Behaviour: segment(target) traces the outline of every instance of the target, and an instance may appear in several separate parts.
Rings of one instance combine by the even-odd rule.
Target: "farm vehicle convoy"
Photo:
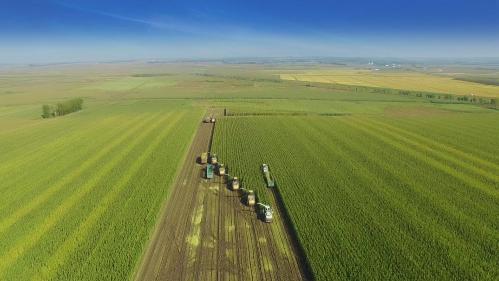
[[[281,219],[280,209],[274,209],[278,202],[275,196],[264,197],[257,190],[262,187],[254,188],[245,174],[237,172],[233,165],[239,163],[225,160],[222,153],[217,156],[211,146],[215,124],[201,122],[185,161],[180,171],[163,214],[140,269],[135,280],[275,280],[299,281],[308,279],[303,278],[302,269],[301,253],[296,251],[296,242],[286,229],[286,221]],[[260,162],[254,172],[261,172]],[[260,194],[260,200],[268,204],[257,201]]]
[[[217,173],[232,191],[238,191],[242,198],[242,202],[249,207],[254,207],[258,218],[265,222],[270,223],[273,219],[273,211],[270,205],[260,202],[255,191],[244,188],[241,180],[235,176],[231,176],[228,172],[228,168],[223,164],[218,162],[218,158],[216,154],[213,153],[203,152],[200,157],[200,164],[206,164],[204,176],[207,180],[213,180],[216,171]],[[270,188],[275,187],[275,182],[271,178],[269,166],[266,164],[262,164],[262,172],[266,182],[266,186]],[[205,120],[212,120],[207,118]]]

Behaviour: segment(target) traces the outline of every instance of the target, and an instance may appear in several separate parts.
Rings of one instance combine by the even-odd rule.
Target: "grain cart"
[[[209,179],[213,179],[214,171],[213,173],[214,167],[214,166],[210,164],[207,164],[206,169],[206,178]]]
[[[232,188],[232,190],[238,190],[240,186],[239,179],[237,177],[233,177],[232,180],[231,184]]]
[[[211,164],[215,165],[215,163],[216,165],[218,161],[217,159],[217,155],[215,154],[209,154],[211,155],[210,160],[211,158]]]
[[[200,157],[200,163],[202,164],[206,164],[208,160],[208,154],[207,152],[203,152]]]
[[[247,190],[243,188],[241,190],[244,192],[243,197],[243,202],[248,206],[254,206],[256,203],[256,195],[253,190]]]
[[[224,164],[219,164],[218,166],[218,170],[219,176],[224,176],[225,174],[226,169],[225,168]]]
[[[267,164],[262,164],[262,171],[265,177],[266,183],[268,188],[274,187],[275,185],[274,181],[271,179],[269,167]]]
[[[261,218],[264,222],[268,223],[272,222],[273,218],[273,212],[272,208],[268,205],[260,203],[257,203],[257,209],[258,207],[257,214],[259,218]]]

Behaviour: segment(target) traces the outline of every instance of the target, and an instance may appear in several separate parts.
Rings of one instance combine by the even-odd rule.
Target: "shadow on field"
[[[304,280],[311,281],[315,279],[310,263],[307,258],[304,248],[300,242],[296,227],[291,219],[290,215],[285,205],[284,201],[280,192],[278,183],[275,180],[274,184],[275,184],[274,188],[270,188],[271,192],[275,198],[276,206],[282,216],[283,224],[291,239],[291,243],[294,250],[297,255],[297,259],[301,269]]]

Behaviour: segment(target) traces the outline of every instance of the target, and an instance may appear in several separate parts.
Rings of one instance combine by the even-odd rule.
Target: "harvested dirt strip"
[[[188,152],[186,160],[177,178],[154,233],[136,276],[136,280],[287,280],[305,280],[306,273],[299,265],[303,260],[299,255],[296,247],[292,242],[294,238],[287,231],[283,218],[287,216],[281,213],[281,208],[274,209],[275,221],[271,224],[267,224],[259,220],[253,208],[242,205],[240,194],[227,188],[227,184],[218,176],[211,180],[203,179],[203,165],[198,164],[196,160],[201,153],[209,151],[214,125],[202,123]],[[278,204],[278,198],[273,198],[274,204]]]
[[[185,240],[190,233],[193,215],[196,209],[196,197],[201,175],[201,167],[196,164],[196,158],[202,151],[208,151],[212,124],[201,124],[187,155],[186,161],[179,174],[170,195],[162,215],[159,220],[156,230],[149,247],[143,258],[143,262],[137,274],[137,280],[179,280],[183,273],[183,268],[188,265],[183,263],[186,258],[186,253],[187,244]]]

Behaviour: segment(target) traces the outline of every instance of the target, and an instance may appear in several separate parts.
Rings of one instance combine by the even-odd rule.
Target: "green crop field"
[[[136,272],[162,207],[200,121],[207,110],[219,113],[226,111],[229,116],[218,116],[212,150],[250,188],[256,188],[262,201],[270,200],[272,194],[264,186],[260,165],[268,163],[310,265],[318,280],[497,280],[499,258],[499,140],[497,132],[499,116],[495,105],[443,100],[357,86],[280,80],[278,75],[284,71],[275,67],[238,65],[117,63],[113,64],[31,67],[0,72],[0,280],[131,280]],[[83,110],[54,118],[41,119],[43,104],[54,105],[75,98],[84,99]]]
[[[256,117],[226,117],[218,121],[213,148],[229,167],[232,174],[242,177],[247,188],[257,189],[260,199],[267,202],[270,190],[266,189],[260,170],[261,163],[269,164],[301,242],[317,280],[497,280],[499,257],[499,142],[497,130],[499,126],[499,115],[494,112],[471,113],[443,112],[426,108],[408,108],[395,111],[389,107],[387,115],[319,117],[260,116]]]
[[[125,280],[130,278],[141,254],[176,171],[184,156],[202,113],[180,103],[139,102],[87,106],[82,112],[49,120],[32,120],[30,125],[0,133],[0,190],[2,194],[0,198],[0,280]]]

